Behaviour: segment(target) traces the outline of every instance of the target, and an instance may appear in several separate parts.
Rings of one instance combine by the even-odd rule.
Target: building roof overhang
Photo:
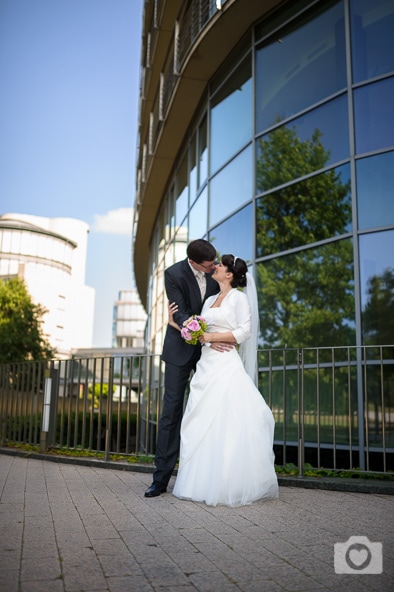
[[[258,1],[242,0],[227,0],[198,36],[182,66],[182,70],[174,88],[168,110],[157,140],[153,156],[150,160],[150,167],[145,174],[145,181],[142,186],[139,198],[140,202],[134,238],[134,270],[137,288],[142,302],[146,308],[147,298],[149,246],[158,210],[173,169],[174,161],[181,146],[191,122],[206,91],[208,83],[229,55],[256,22],[284,2],[279,0],[262,0]],[[157,91],[159,72],[152,69],[149,86],[140,113],[141,138],[148,126],[154,95]],[[168,46],[169,35],[168,23],[162,15],[166,25],[162,33],[167,39],[167,46],[158,42],[157,47],[161,48],[161,55],[156,55],[155,61],[164,60]],[[140,145],[139,166],[142,158],[142,147]]]

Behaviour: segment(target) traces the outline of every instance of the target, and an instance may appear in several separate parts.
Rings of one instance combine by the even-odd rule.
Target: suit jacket
[[[206,274],[206,292],[204,300],[202,302],[199,286],[187,259],[176,263],[165,270],[165,286],[167,297],[169,302],[175,302],[178,306],[178,312],[174,315],[174,319],[180,327],[192,314],[200,314],[204,301],[210,296],[219,292],[219,286],[216,281],[212,279],[211,275]],[[185,342],[178,330],[168,324],[165,336],[162,353],[162,357],[163,361],[176,365],[181,366],[188,363],[195,352],[195,348],[201,349],[200,345],[193,346]]]

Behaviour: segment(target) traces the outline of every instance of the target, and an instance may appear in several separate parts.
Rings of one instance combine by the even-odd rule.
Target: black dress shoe
[[[144,495],[149,498],[152,497],[156,497],[161,495],[161,494],[166,492],[167,490],[166,486],[162,485],[161,483],[157,482],[154,481],[150,487],[146,490]]]

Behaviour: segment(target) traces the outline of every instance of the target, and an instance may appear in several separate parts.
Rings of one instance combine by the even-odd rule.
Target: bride
[[[202,354],[190,384],[190,392],[181,427],[181,442],[178,472],[173,492],[176,497],[201,502],[211,505],[223,504],[233,506],[249,504],[260,499],[270,499],[278,497],[278,485],[274,465],[273,441],[274,431],[274,419],[272,413],[255,385],[256,377],[258,317],[257,310],[257,295],[252,276],[248,273],[246,262],[231,255],[223,255],[212,276],[220,285],[220,293],[207,299],[201,313],[208,325],[208,331],[201,336]],[[242,344],[239,349],[234,347],[228,351],[218,352],[208,346],[215,341]],[[172,317],[177,308],[174,302],[169,307],[169,323],[178,328]],[[252,308],[256,318],[252,323]],[[247,295],[237,288],[245,288]]]

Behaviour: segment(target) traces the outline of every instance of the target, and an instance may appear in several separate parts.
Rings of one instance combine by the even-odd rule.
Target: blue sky
[[[90,226],[86,281],[96,292],[94,347],[111,346],[112,312],[119,290],[132,287],[131,240],[132,207],[134,203],[142,12],[143,0],[0,0],[0,213],[21,213],[52,217],[73,217],[87,222]]]

